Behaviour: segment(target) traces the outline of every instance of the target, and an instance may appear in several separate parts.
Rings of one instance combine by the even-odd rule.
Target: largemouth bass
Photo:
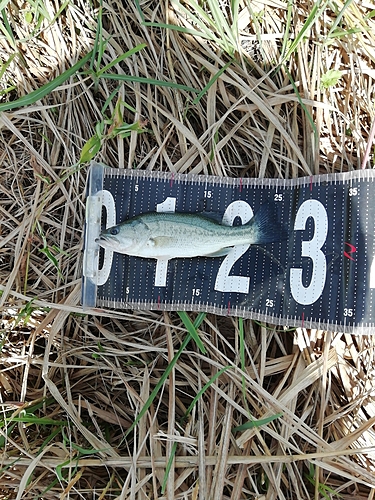
[[[286,236],[285,230],[277,220],[274,206],[269,203],[264,203],[247,224],[240,226],[225,226],[208,217],[197,214],[171,212],[167,213],[145,213],[103,231],[96,241],[104,248],[120,253],[138,257],[158,259],[191,258],[200,256],[217,257],[226,255],[233,246],[244,244],[253,244],[260,245],[284,240]]]

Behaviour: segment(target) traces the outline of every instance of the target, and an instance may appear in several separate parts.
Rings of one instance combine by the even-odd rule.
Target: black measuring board
[[[90,170],[87,200],[82,304],[87,307],[102,307],[138,309],[204,311],[224,315],[240,316],[287,326],[298,326],[364,334],[375,333],[375,181],[375,170],[365,170],[292,179],[225,178],[210,176],[109,168],[94,162]],[[163,212],[214,213],[227,225],[246,224],[263,203],[274,203],[279,224],[285,227],[289,237],[284,241],[262,245],[242,245],[235,247],[224,257],[177,258],[165,261],[128,256],[100,248],[95,241],[101,230],[146,212]]]

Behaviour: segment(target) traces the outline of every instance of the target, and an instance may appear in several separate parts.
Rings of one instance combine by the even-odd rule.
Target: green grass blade
[[[193,324],[196,329],[199,328],[199,327],[205,318],[206,317],[206,313],[204,312],[200,312],[197,317]]]
[[[197,2],[192,2],[191,6],[197,14],[196,15],[177,0],[171,0],[176,9],[181,11],[192,24],[201,30],[176,25],[146,21],[138,0],[135,0],[136,6],[142,20],[142,26],[168,29],[188,34],[195,37],[200,37],[214,42],[232,57],[237,47],[238,27],[238,10],[239,0],[232,0],[232,12],[233,22],[231,27],[228,22],[222,11],[219,7],[216,0],[208,0],[209,7],[212,16],[211,18]],[[219,36],[215,35],[216,32]]]
[[[60,483],[66,483],[68,482],[66,478],[63,475],[63,468],[71,464],[71,460],[69,459],[56,466],[55,471]],[[76,466],[70,470],[68,471],[72,474],[73,478],[75,473],[76,472],[78,467]]]
[[[148,27],[152,27],[168,29],[174,30],[194,36],[196,36],[211,40],[215,39],[213,33],[208,30],[205,24],[201,22],[199,18],[195,16],[178,1],[172,1],[175,5],[177,9],[181,9],[185,14],[193,23],[201,28],[201,31],[176,25],[162,23],[148,22],[146,21],[139,2],[138,0],[135,0],[136,7],[142,20],[142,25]],[[209,19],[204,11],[201,12],[203,18],[209,23]],[[199,6],[196,7],[199,9]]]
[[[12,62],[14,58],[15,58],[17,54],[16,53],[12,53],[14,54],[11,54],[7,61],[5,62],[1,65],[0,74],[0,80],[2,79],[6,71]]]
[[[134,0],[134,2],[136,6],[136,8],[138,12],[142,22],[142,25],[145,21],[145,17],[144,17],[142,9],[140,5],[139,0]]]
[[[156,396],[171,372],[180,356],[190,341],[192,336],[188,335],[184,340],[179,349],[168,366],[155,387],[151,393],[145,404],[142,408],[140,412],[130,427],[125,434],[125,439],[138,423],[148,410]],[[207,313],[200,313],[195,320],[193,325],[196,330],[200,325],[203,321]]]
[[[60,16],[62,13],[70,3],[71,0],[66,0],[66,1],[61,4],[63,5],[61,5],[51,21],[51,23],[49,24],[53,25]]]
[[[1,0],[0,3],[0,11],[2,11],[10,2],[10,0]]]
[[[234,61],[230,61],[216,73],[198,95],[193,101],[193,104],[197,104],[203,96],[207,93],[209,89],[226,70],[232,63]]]
[[[231,29],[234,37],[237,38],[238,34],[238,23],[240,6],[239,5],[239,0],[231,0],[230,5],[231,5],[232,19],[232,24]]]
[[[238,34],[234,35],[221,9],[217,0],[207,0],[208,2],[213,19],[213,24],[216,30],[219,34],[223,45],[224,50],[230,55],[233,56],[237,48],[237,35]]]
[[[80,165],[89,161],[94,158],[95,155],[97,154],[101,147],[101,141],[100,137],[96,134],[90,138],[85,144],[82,149],[80,157],[78,164]]]
[[[206,350],[193,323],[191,322],[190,318],[186,312],[184,311],[179,311],[178,314],[183,322],[185,327],[189,333],[190,335],[194,340],[202,353],[206,354]]]
[[[244,322],[243,318],[239,317],[238,319],[239,333],[239,339],[240,359],[240,363],[241,370],[244,374],[246,369],[245,362],[245,350],[244,327]],[[241,384],[242,394],[244,405],[248,413],[250,418],[252,418],[250,410],[248,406],[247,397],[246,382],[245,377],[242,373],[241,378]]]
[[[7,427],[6,432],[5,430],[1,431],[4,433],[1,435],[0,436],[0,450],[2,450],[5,446],[7,442],[7,437],[9,437],[11,435],[12,431],[16,425],[16,423],[13,424]],[[0,428],[4,427],[3,426],[3,422],[0,423]]]
[[[204,386],[198,393],[194,398],[192,402],[189,406],[185,413],[184,418],[187,418],[191,412],[197,402],[208,388],[227,370],[233,367],[228,365],[217,372]],[[177,450],[177,443],[174,443],[171,452],[167,465],[163,481],[162,490],[162,494],[164,494],[166,484],[171,467],[175,454]]]
[[[26,414],[25,416],[17,417],[10,417],[5,419],[5,422],[19,422],[28,424],[49,425],[57,425],[61,426],[63,425],[67,425],[67,421],[60,421],[48,418],[41,417],[38,417],[31,415]]]
[[[2,17],[3,25],[0,21],[0,30],[2,31],[8,42],[13,48],[13,49],[17,50],[17,48],[15,40],[12,29],[9,23],[4,7],[2,9],[1,6],[4,2],[3,1],[0,5],[1,19]],[[7,0],[6,5],[8,2]]]
[[[118,93],[121,87],[121,84],[120,84],[113,90],[107,98],[101,110],[101,113],[104,117],[104,114],[115,95]],[[136,112],[135,110],[134,112]]]
[[[302,108],[306,114],[307,117],[312,129],[314,134],[315,140],[317,140],[318,136],[318,132],[315,124],[313,118],[307,109],[301,97],[297,87],[292,77],[292,76],[286,67],[285,66],[285,70],[293,88],[295,93]]]
[[[0,112],[6,111],[20,107],[28,106],[43,98],[48,95],[52,92],[59,86],[63,84],[66,80],[72,76],[85,64],[90,60],[92,55],[92,50],[89,53],[77,62],[77,63],[50,82],[46,84],[24,96],[14,101],[0,104]]]
[[[40,17],[43,19],[41,20],[46,19],[49,23],[51,22],[51,18],[43,2],[38,1],[28,0],[28,3],[33,7],[34,13],[34,17],[38,19]]]
[[[72,442],[70,444],[72,448],[79,452],[80,455],[83,456],[87,455],[91,455],[105,451],[106,450],[92,448],[88,449],[86,449]]]
[[[178,359],[187,345],[192,338],[188,335],[181,345],[178,351],[175,355],[170,363],[169,363],[157,384],[151,393],[149,397],[136,418],[130,427],[125,434],[125,439],[138,423],[148,410],[156,396],[168,377],[175,365]]]
[[[189,10],[185,7],[178,1],[172,0],[172,4],[175,5],[176,9],[181,10],[194,25],[199,27],[201,31],[200,31],[198,36],[211,40],[215,42],[222,47],[221,41],[213,32],[216,28],[215,24],[211,18],[207,14],[197,3],[194,3],[194,10],[199,14],[196,16]],[[202,20],[203,19],[207,24],[205,24]]]
[[[58,272],[61,279],[64,279],[63,273],[61,272],[58,261],[54,255],[52,253],[48,247],[46,247],[38,250],[42,253],[43,253],[52,264]]]
[[[232,432],[238,432],[257,427],[260,427],[269,423],[274,420],[279,418],[283,416],[283,414],[282,413],[279,413],[263,419],[249,421],[242,425],[234,428],[233,427]]]
[[[312,26],[316,20],[320,17],[323,12],[328,4],[329,0],[323,0],[325,1],[316,2],[312,8],[310,13],[300,31],[290,45],[288,50],[285,55],[282,61],[284,61],[289,58],[291,54],[295,51],[297,47],[308,31]]]
[[[97,76],[99,77],[108,70],[112,68],[115,65],[119,63],[125,59],[140,51],[146,47],[147,47],[147,44],[143,43],[144,44],[140,44],[124,53],[118,57],[110,63],[105,66],[101,70],[97,72]]]
[[[144,22],[143,25],[147,27],[151,27],[168,29],[172,30],[191,35],[191,36],[198,37],[209,40],[213,40],[214,39],[213,34],[206,33],[189,28],[183,27],[181,26],[162,23],[148,22]]]
[[[187,418],[191,412],[196,403],[203,394],[216,380],[223,373],[230,368],[233,368],[230,366],[226,366],[217,372],[204,386],[198,393],[195,397],[192,402],[189,406],[185,413],[185,418]],[[177,443],[175,442],[172,447],[170,457],[169,457],[162,485],[162,494],[164,494],[167,481],[170,471],[173,460],[177,450]]]
[[[170,473],[171,468],[177,449],[177,444],[178,443],[174,442],[171,451],[170,456],[167,463],[162,485],[161,491],[162,495],[164,495],[166,488],[167,481]]]
[[[194,398],[192,402],[187,409],[185,414],[185,418],[188,417],[197,402],[208,388],[226,371],[231,368],[233,367],[229,365],[224,367],[215,374],[201,389]]]
[[[61,428],[59,427],[57,427],[51,432],[49,436],[47,436],[40,446],[38,452],[39,453],[41,453],[46,446],[61,432]]]
[[[318,485],[318,489],[321,495],[327,500],[331,500],[333,495],[339,497],[337,498],[342,498],[342,495],[323,483],[317,482],[315,478],[315,469],[312,463],[310,466],[310,472],[309,474],[305,474],[306,479],[313,485],[316,486],[317,483]]]
[[[205,23],[207,23],[212,29],[216,29],[217,27],[215,23],[200,5],[195,1],[190,3],[190,5],[198,15],[196,16],[192,11],[188,9],[178,0],[172,0],[172,5],[174,5],[177,10],[181,10],[185,15],[194,24],[200,27],[200,28],[206,35],[211,37],[211,40],[215,38],[213,34],[210,29]]]
[[[287,49],[288,45],[290,41],[290,31],[292,19],[293,7],[293,0],[288,0],[287,5],[287,16],[286,23],[284,31],[284,35],[283,40],[281,52],[281,59],[283,62]]]
[[[93,72],[99,69],[104,50],[105,43],[103,43],[102,28],[102,10],[103,12],[102,0],[99,0],[99,5],[97,21],[96,27],[96,31],[94,45],[92,53],[92,57],[90,63],[90,70]]]
[[[337,14],[336,18],[331,27],[328,33],[327,38],[331,37],[333,33],[339,25],[347,9],[353,1],[354,0],[347,0],[343,6],[343,7],[339,13]]]

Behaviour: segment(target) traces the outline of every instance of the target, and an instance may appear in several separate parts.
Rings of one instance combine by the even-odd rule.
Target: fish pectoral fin
[[[153,246],[159,246],[157,247],[165,246],[169,245],[173,243],[173,239],[167,236],[157,236],[151,239],[153,242]]]
[[[205,255],[205,257],[220,257],[228,255],[228,254],[232,249],[234,247],[228,247],[221,249],[218,251]]]

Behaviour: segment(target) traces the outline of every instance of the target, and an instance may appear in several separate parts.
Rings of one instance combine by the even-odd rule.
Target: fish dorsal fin
[[[222,224],[222,219],[223,217],[221,213],[212,211],[205,211],[201,212],[198,212],[197,215],[199,215],[205,218],[218,223],[218,224]]]

